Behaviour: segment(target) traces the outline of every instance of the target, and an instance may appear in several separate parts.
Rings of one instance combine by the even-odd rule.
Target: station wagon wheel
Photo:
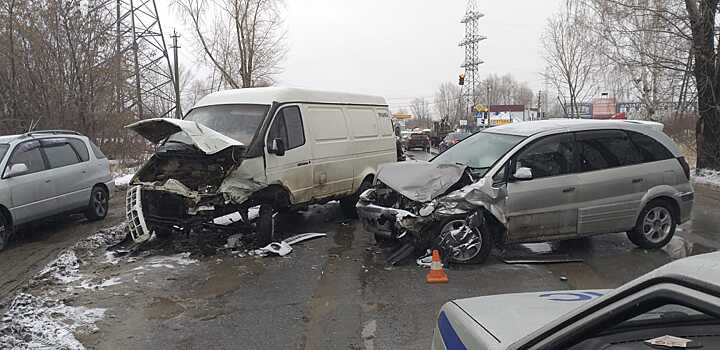
[[[9,226],[8,221],[5,216],[1,213],[0,214],[0,251],[2,251],[7,245],[8,244],[11,233],[11,229]]]
[[[461,264],[471,264],[480,263],[487,259],[490,253],[492,247],[491,236],[484,227],[473,227],[469,226],[464,218],[454,218],[446,221],[441,225],[440,235],[441,241],[440,245],[448,252],[450,261]]]
[[[627,234],[632,242],[640,247],[648,249],[652,249],[661,247],[668,243],[674,234],[676,227],[676,221],[673,215],[671,207],[664,200],[654,200],[649,203],[640,214],[635,228]]]
[[[97,186],[92,189],[89,204],[86,210],[85,215],[89,221],[95,221],[103,219],[107,216],[108,210],[109,204],[108,206],[109,197],[107,191],[101,187]]]

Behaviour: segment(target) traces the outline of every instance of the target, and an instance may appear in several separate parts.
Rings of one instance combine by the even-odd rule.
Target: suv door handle
[[[645,180],[642,178],[636,178],[638,179],[633,179],[632,182],[633,184],[642,182]]]
[[[575,187],[569,187],[564,189],[563,188],[562,192],[565,193],[573,192],[575,189]]]
[[[310,161],[307,161],[303,162],[297,163],[297,166],[301,166],[308,165],[312,162]]]
[[[45,183],[50,183],[51,181],[51,179],[47,179],[46,181],[45,179]]]

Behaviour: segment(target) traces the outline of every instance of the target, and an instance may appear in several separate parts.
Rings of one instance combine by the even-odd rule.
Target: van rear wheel
[[[676,220],[673,214],[673,209],[665,200],[653,200],[647,204],[640,214],[635,227],[627,233],[629,239],[636,245],[645,249],[654,249],[662,247],[668,243],[672,238],[675,232],[677,224]]]

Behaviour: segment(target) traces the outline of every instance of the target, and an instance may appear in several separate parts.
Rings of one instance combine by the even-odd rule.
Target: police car
[[[434,332],[432,350],[480,349],[569,349],[574,350],[597,349],[613,350],[638,349],[674,349],[691,348],[720,349],[720,251],[681,259],[659,268],[614,290],[589,290],[497,295],[455,300],[447,303],[440,310]]]

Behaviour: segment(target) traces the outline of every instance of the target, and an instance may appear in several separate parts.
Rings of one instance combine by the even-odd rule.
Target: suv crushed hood
[[[176,133],[182,131],[189,136],[195,146],[203,152],[209,155],[215,154],[230,147],[244,147],[244,144],[220,133],[197,122],[168,118],[155,118],[138,121],[125,127],[134,131],[151,142],[155,144]]]
[[[384,164],[379,167],[377,175],[377,179],[390,188],[396,191],[411,200],[423,203],[428,202],[443,194],[461,179],[465,171],[466,167],[462,165],[450,164],[434,164],[424,161],[404,161],[406,162],[390,163]]]
[[[560,291],[521,293],[486,296],[455,300],[453,303],[463,310],[467,316],[473,319],[479,325],[488,332],[502,344],[510,344],[537,330],[566,313],[583,305],[609,292],[609,290],[584,290],[580,291],[566,290]]]

